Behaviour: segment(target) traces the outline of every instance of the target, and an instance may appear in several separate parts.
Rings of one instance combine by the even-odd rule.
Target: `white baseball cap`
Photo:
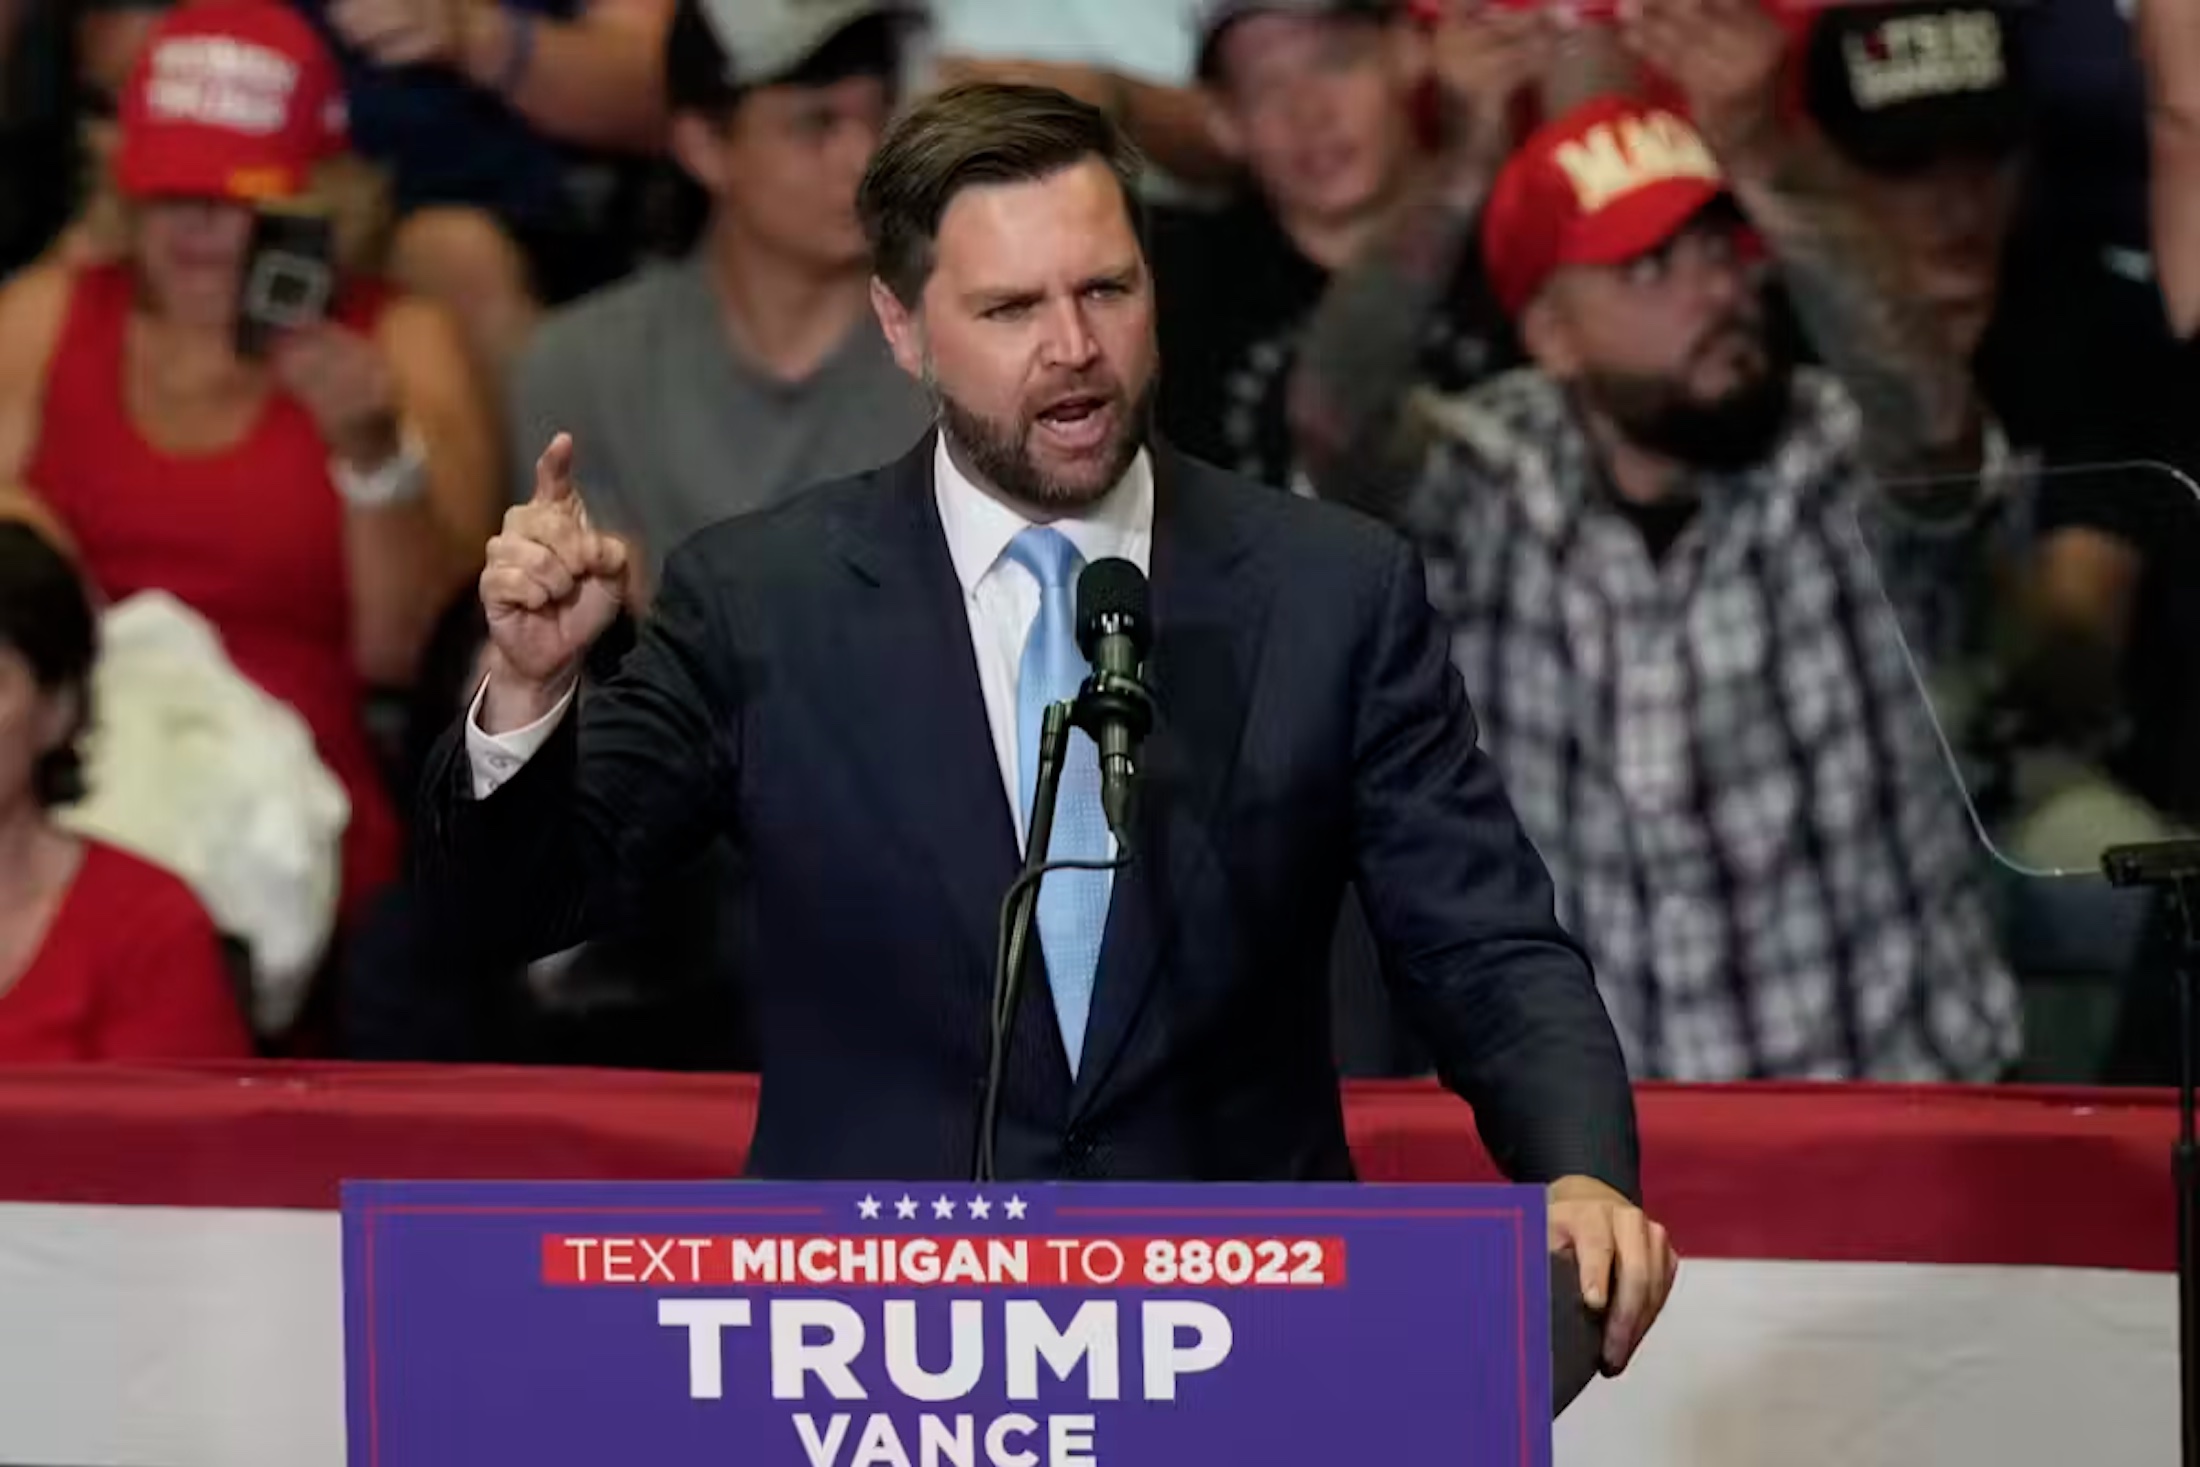
[[[876,16],[913,20],[921,18],[922,10],[908,0],[720,0],[697,0],[699,12],[727,58],[725,82],[738,89],[768,84],[792,74],[836,36],[857,22]]]

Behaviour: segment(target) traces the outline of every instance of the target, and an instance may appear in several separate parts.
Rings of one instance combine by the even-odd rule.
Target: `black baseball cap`
[[[1219,43],[1227,31],[1239,21],[1263,14],[1277,14],[1387,21],[1403,13],[1404,6],[1396,0],[1208,0],[1200,9],[1197,26],[1197,73],[1202,81],[1212,82],[1217,76]]]
[[[2023,149],[2030,135],[2030,94],[2023,75],[2016,6],[2004,0],[1906,0],[1829,7],[1813,27],[1807,47],[1804,79],[1806,107],[1830,142],[1860,168],[1879,173],[1907,173],[1955,157],[2005,158]]]

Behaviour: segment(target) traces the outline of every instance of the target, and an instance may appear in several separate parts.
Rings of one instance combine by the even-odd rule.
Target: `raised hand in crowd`
[[[1512,143],[1512,122],[1517,101],[1547,74],[1556,55],[1561,33],[1547,11],[1498,8],[1484,0],[1452,0],[1430,37],[1432,72],[1444,99],[1450,131],[1446,151],[1452,185],[1484,189]]]
[[[1985,457],[1982,409],[1968,364],[1953,350],[1930,310],[1907,288],[1907,269],[1895,243],[1868,218],[1846,165],[1813,128],[1786,115],[1781,102],[1786,35],[1756,0],[1631,0],[1624,13],[1621,37],[1633,55],[1679,87],[1695,125],[1713,152],[1737,200],[1768,245],[1813,346],[1847,386],[1862,415],[1864,452],[1886,476],[1962,475],[1977,470]]]
[[[482,0],[333,0],[328,15],[339,36],[382,68],[433,67],[455,74],[498,97],[544,135],[584,147],[625,150],[649,149],[660,143],[665,123],[661,50],[672,10],[668,0],[588,0],[571,20],[557,19]]]
[[[1433,71],[1444,98],[1448,133],[1444,155],[1428,189],[1362,259],[1336,278],[1310,325],[1292,386],[1291,421],[1301,459],[1320,492],[1379,511],[1411,481],[1423,457],[1407,406],[1417,370],[1420,330],[1457,274],[1492,181],[1511,147],[1516,104],[1543,80],[1556,56],[1561,33],[1546,11],[1502,8],[1482,0],[1451,0],[1431,38]]]
[[[576,682],[582,657],[615,620],[626,600],[631,555],[623,539],[594,529],[572,474],[573,444],[569,435],[559,434],[538,460],[533,498],[507,512],[501,533],[489,542],[480,587],[494,659],[481,721],[491,734],[522,728],[548,714]]]
[[[1724,162],[1755,162],[1760,154],[1779,147],[1779,102],[1787,45],[1786,33],[1757,0],[1635,0],[1623,9],[1620,35],[1624,45],[1645,64],[1675,84],[1689,101],[1689,120]]]

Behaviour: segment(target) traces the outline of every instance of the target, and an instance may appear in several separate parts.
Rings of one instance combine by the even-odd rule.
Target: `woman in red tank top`
[[[454,328],[432,308],[359,283],[332,285],[325,310],[276,335],[265,353],[240,351],[238,324],[257,210],[299,206],[318,168],[342,151],[337,69],[309,27],[280,0],[195,0],[167,14],[148,40],[123,100],[117,183],[133,214],[130,260],[99,268],[40,267],[0,288],[0,486],[17,481],[58,521],[97,590],[114,601],[148,589],[169,592],[209,619],[241,673],[300,713],[353,804],[342,855],[346,913],[397,872],[402,840],[363,722],[365,688],[407,686],[424,640],[474,576],[500,497],[493,431]]]

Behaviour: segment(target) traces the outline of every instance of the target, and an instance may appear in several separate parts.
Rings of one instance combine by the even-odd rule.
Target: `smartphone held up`
[[[334,231],[330,216],[317,209],[264,206],[256,213],[245,264],[239,303],[236,346],[240,355],[253,359],[264,358],[280,335],[319,323],[327,317],[335,292]]]

